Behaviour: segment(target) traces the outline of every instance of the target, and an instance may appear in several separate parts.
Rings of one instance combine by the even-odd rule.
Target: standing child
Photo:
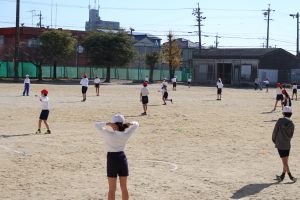
[[[117,182],[117,178],[119,175],[120,186],[122,194],[122,200],[128,200],[129,196],[127,186],[127,178],[129,175],[128,164],[126,156],[124,152],[127,143],[130,137],[133,133],[139,126],[138,122],[134,121],[130,123],[125,123],[125,119],[123,115],[118,114],[113,116],[112,122],[97,122],[96,125],[97,128],[101,133],[104,139],[105,144],[107,149],[107,173],[109,189],[108,196],[108,200],[115,200],[115,195]],[[106,127],[112,128],[112,131],[107,129]]]
[[[173,100],[172,99],[168,99],[168,94],[167,87],[168,83],[167,83],[165,78],[163,82],[162,82],[160,91],[162,92],[162,99],[164,103],[162,104],[165,105],[166,105],[166,101],[171,101],[172,104],[173,102]]]
[[[82,86],[82,94],[83,98],[82,102],[86,101],[86,93],[88,89],[89,79],[88,81],[87,75],[88,74],[84,73],[82,78],[80,82],[80,83]]]
[[[290,171],[288,163],[288,160],[291,147],[291,140],[293,136],[294,130],[294,124],[290,118],[292,115],[292,111],[291,107],[287,106],[286,105],[283,109],[283,118],[278,119],[274,128],[272,136],[272,140],[276,147],[280,156],[281,160],[282,160],[283,168],[282,174],[280,176],[276,175],[277,180],[280,182],[284,180],[286,172],[287,173],[288,173],[289,178],[294,182],[298,180],[294,177],[293,177]]]
[[[191,80],[192,82],[191,77],[189,77],[187,81],[189,89],[191,85]]]
[[[95,80],[94,78],[94,83],[96,90],[96,95],[99,96],[99,91],[100,83],[100,79],[96,74]]]
[[[24,88],[23,95],[24,97],[26,92],[26,96],[29,96],[30,82],[29,75],[28,74],[24,77],[26,77],[24,81]]]
[[[175,75],[172,79],[173,87],[173,91],[176,91],[177,79]]]
[[[285,89],[281,91],[283,92],[282,93],[284,97],[283,104],[283,106],[290,106],[291,107],[292,106],[291,99],[289,95]]]
[[[296,99],[295,99],[297,102],[297,83],[295,82],[293,82],[292,87],[292,99],[291,97],[292,101],[295,93]]]
[[[148,83],[147,85],[147,82],[144,82],[143,84],[143,88],[141,89],[140,96],[140,101],[142,102],[143,106],[144,113],[143,111],[142,115],[147,115],[147,105],[149,100],[148,99],[149,91],[147,87]]]
[[[217,88],[217,100],[221,100],[222,92],[223,85],[221,79],[222,78],[219,78],[216,84]]]
[[[283,100],[282,87],[280,83],[277,83],[276,86],[276,98],[275,105],[273,111],[275,111],[277,106],[278,101],[279,101],[280,99],[281,103],[283,109]]]
[[[268,78],[267,77],[265,81],[264,81],[266,88],[266,92],[268,92],[269,85],[270,83]]]
[[[48,90],[44,89],[41,92],[40,100],[42,104],[42,110],[40,114],[38,125],[38,130],[36,131],[36,135],[37,134],[41,133],[41,125],[42,121],[43,121],[47,129],[48,130],[44,133],[47,134],[51,134],[51,132],[49,128],[49,125],[47,121],[49,114],[49,99],[47,95],[48,95]]]
[[[149,77],[147,75],[144,80],[145,82],[149,83]]]

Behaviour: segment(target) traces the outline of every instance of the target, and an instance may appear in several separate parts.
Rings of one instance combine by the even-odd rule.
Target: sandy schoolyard
[[[31,84],[30,97],[22,97],[23,85],[0,83],[0,200],[11,200],[99,200],[107,198],[106,155],[103,139],[94,126],[96,121],[110,121],[112,115],[118,112],[123,113],[128,121],[133,120],[139,121],[140,127],[129,140],[126,151],[129,163],[130,176],[127,182],[131,200],[160,200],[255,199],[269,200],[300,199],[300,183],[291,184],[288,178],[278,185],[274,179],[276,174],[281,174],[281,161],[271,140],[272,131],[276,121],[281,115],[281,109],[271,112],[274,106],[275,90],[270,88],[269,93],[247,89],[224,88],[222,101],[216,101],[216,87],[197,87],[177,86],[177,91],[172,91],[169,83],[169,95],[175,103],[162,106],[161,95],[158,91],[159,84],[150,85],[150,100],[147,116],[141,116],[142,108],[139,98],[140,85],[120,84],[115,83],[100,86],[100,96],[96,97],[94,87],[89,88],[86,102],[81,102],[81,85],[59,85]],[[290,158],[290,167],[294,176],[300,178],[300,97],[298,101],[293,101],[293,120],[295,124],[295,131]],[[51,108],[49,119],[52,135],[33,135],[37,128],[37,121],[42,105],[34,95],[44,88],[48,88]],[[117,199],[120,199],[120,191],[118,187]],[[43,125],[42,132],[46,131]]]

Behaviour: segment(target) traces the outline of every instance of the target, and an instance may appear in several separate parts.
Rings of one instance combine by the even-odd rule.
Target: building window
[[[4,36],[2,35],[0,35],[0,45],[4,45]]]
[[[252,66],[250,65],[241,65],[241,80],[244,81],[250,81],[251,75],[251,70]]]
[[[28,42],[28,47],[37,47],[39,44],[39,39],[33,38],[31,39],[29,39]]]

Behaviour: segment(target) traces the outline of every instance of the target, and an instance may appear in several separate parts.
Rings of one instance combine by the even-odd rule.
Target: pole
[[[270,20],[273,20],[271,19],[270,18],[270,13],[271,11],[275,11],[276,10],[271,10],[270,8],[270,4],[268,4],[269,6],[267,10],[263,10],[264,12],[263,13],[266,18],[267,16],[267,35],[266,44],[266,48],[269,48],[269,24]]]
[[[14,64],[14,72],[15,72],[14,76],[15,80],[18,80],[18,70],[19,54],[19,49],[20,33],[19,21],[20,17],[20,0],[17,0],[16,3],[16,28],[15,43],[15,47]]]
[[[299,56],[299,14],[298,12],[296,16],[297,18],[297,51],[296,54],[298,58]]]
[[[200,7],[198,2],[198,6],[197,8],[193,10],[193,15],[196,16],[196,19],[198,23],[197,25],[198,27],[198,33],[199,39],[198,37],[199,42],[198,46],[199,50],[200,53],[202,48],[201,35],[201,21],[205,19],[205,18],[207,18],[200,15],[204,12],[200,12]]]

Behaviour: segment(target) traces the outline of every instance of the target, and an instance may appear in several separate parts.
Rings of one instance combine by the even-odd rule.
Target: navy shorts
[[[278,152],[281,158],[286,157],[288,157],[290,152],[290,149],[286,150],[282,150],[278,149]]]
[[[173,87],[176,87],[176,82],[173,82]]]
[[[129,176],[128,164],[126,156],[124,152],[108,152],[107,155],[107,177],[110,177],[115,178],[118,176]]]
[[[222,89],[221,88],[219,89],[218,87],[217,92],[217,94],[222,94]]]
[[[164,92],[163,97],[163,98],[167,99],[168,97],[168,92]]]
[[[297,89],[293,89],[293,94],[297,94]]]
[[[99,88],[100,84],[95,84],[95,87],[98,88]]]
[[[88,87],[82,86],[82,94],[86,94],[86,93],[88,89]]]
[[[147,104],[148,102],[148,96],[142,96],[142,104]]]
[[[282,94],[278,94],[276,97],[276,98],[277,101],[281,100],[282,102],[283,98],[283,95]]]
[[[48,119],[49,111],[50,110],[42,110],[40,114],[40,115],[39,119],[42,120],[47,120]]]

